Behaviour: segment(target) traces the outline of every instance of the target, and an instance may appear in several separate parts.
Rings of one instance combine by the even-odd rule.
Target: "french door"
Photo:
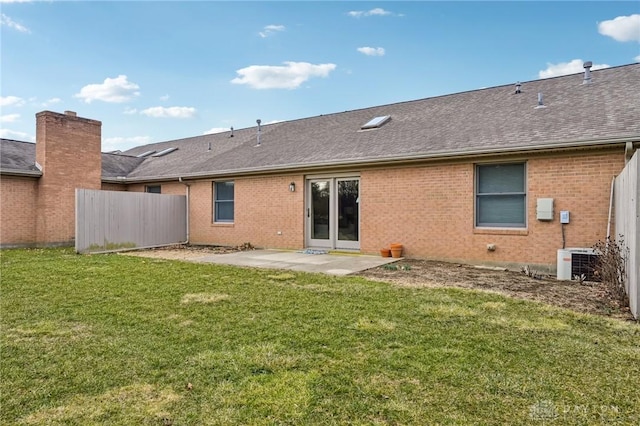
[[[308,179],[306,187],[307,194],[306,219],[306,242],[308,247],[347,249],[360,249],[360,211],[359,178],[355,177],[328,178]]]

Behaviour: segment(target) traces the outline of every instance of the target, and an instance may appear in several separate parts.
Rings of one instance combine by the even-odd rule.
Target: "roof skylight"
[[[387,116],[379,116],[374,118],[365,124],[361,127],[362,130],[369,129],[378,128],[380,127],[390,120],[391,116],[389,115],[385,115]]]
[[[152,157],[160,157],[170,153],[178,149],[177,147],[171,147],[163,150],[152,155]]]
[[[139,158],[146,157],[156,152],[155,150],[151,150],[147,151],[137,155],[136,157]]]

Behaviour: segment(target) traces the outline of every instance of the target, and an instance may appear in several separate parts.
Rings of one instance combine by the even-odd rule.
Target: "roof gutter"
[[[28,170],[14,169],[10,169],[2,168],[4,169],[0,169],[0,175],[15,176],[31,177],[35,177],[37,178],[41,177],[43,173],[41,171],[37,170]]]
[[[464,151],[444,152],[428,154],[403,155],[366,159],[340,160],[332,162],[304,163],[270,167],[259,167],[239,169],[216,172],[211,171],[195,173],[187,175],[179,175],[148,177],[118,178],[119,183],[147,182],[152,181],[171,181],[187,179],[191,180],[215,177],[280,173],[285,172],[314,171],[320,169],[333,169],[358,166],[365,166],[380,165],[387,166],[402,163],[409,163],[432,160],[457,160],[490,156],[496,155],[523,154],[537,153],[542,151],[557,152],[579,149],[600,149],[616,147],[629,149],[627,143],[640,143],[640,135],[620,138],[597,140],[577,141],[562,143],[549,143],[523,147],[523,146],[504,147],[492,149],[480,149]]]

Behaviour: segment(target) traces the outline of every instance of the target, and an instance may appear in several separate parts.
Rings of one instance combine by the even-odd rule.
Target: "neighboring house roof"
[[[108,178],[120,178],[125,177],[144,161],[144,158],[137,158],[134,156],[106,153],[102,153],[102,175],[103,179]]]
[[[583,73],[521,83],[521,93],[516,94],[513,84],[442,96],[276,123],[262,126],[259,147],[256,127],[229,132],[199,136],[139,146],[119,154],[103,154],[103,180],[126,182],[221,176],[237,174],[320,169],[466,156],[605,145],[640,140],[640,63],[592,71],[592,83],[583,85]],[[390,116],[390,120],[378,128],[361,131],[361,127],[374,117]],[[178,149],[163,156],[135,157],[150,151],[157,153],[168,148]],[[543,97],[544,108],[537,108],[539,92]]]
[[[36,147],[34,143],[25,142],[7,139],[0,139],[0,172],[7,174],[38,177],[42,175],[41,171],[35,166],[35,157]]]
[[[7,139],[0,139],[0,173],[6,174],[39,177],[43,173],[36,167],[36,143],[18,141]],[[145,160],[144,159],[125,155],[118,155],[106,153],[102,153],[102,174],[103,178],[114,178],[126,176]]]

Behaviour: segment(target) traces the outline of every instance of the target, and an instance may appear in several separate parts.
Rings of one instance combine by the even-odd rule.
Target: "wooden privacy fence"
[[[631,312],[637,320],[640,316],[640,293],[639,289],[640,281],[640,156],[637,150],[618,177],[616,177],[614,186],[615,202],[615,220],[616,234],[622,235],[626,246],[629,250],[629,256],[626,268],[626,289],[630,304]]]
[[[78,253],[113,251],[125,249],[160,246],[185,242],[187,238],[187,213],[186,196],[80,189],[76,189],[76,225],[75,248]]]

